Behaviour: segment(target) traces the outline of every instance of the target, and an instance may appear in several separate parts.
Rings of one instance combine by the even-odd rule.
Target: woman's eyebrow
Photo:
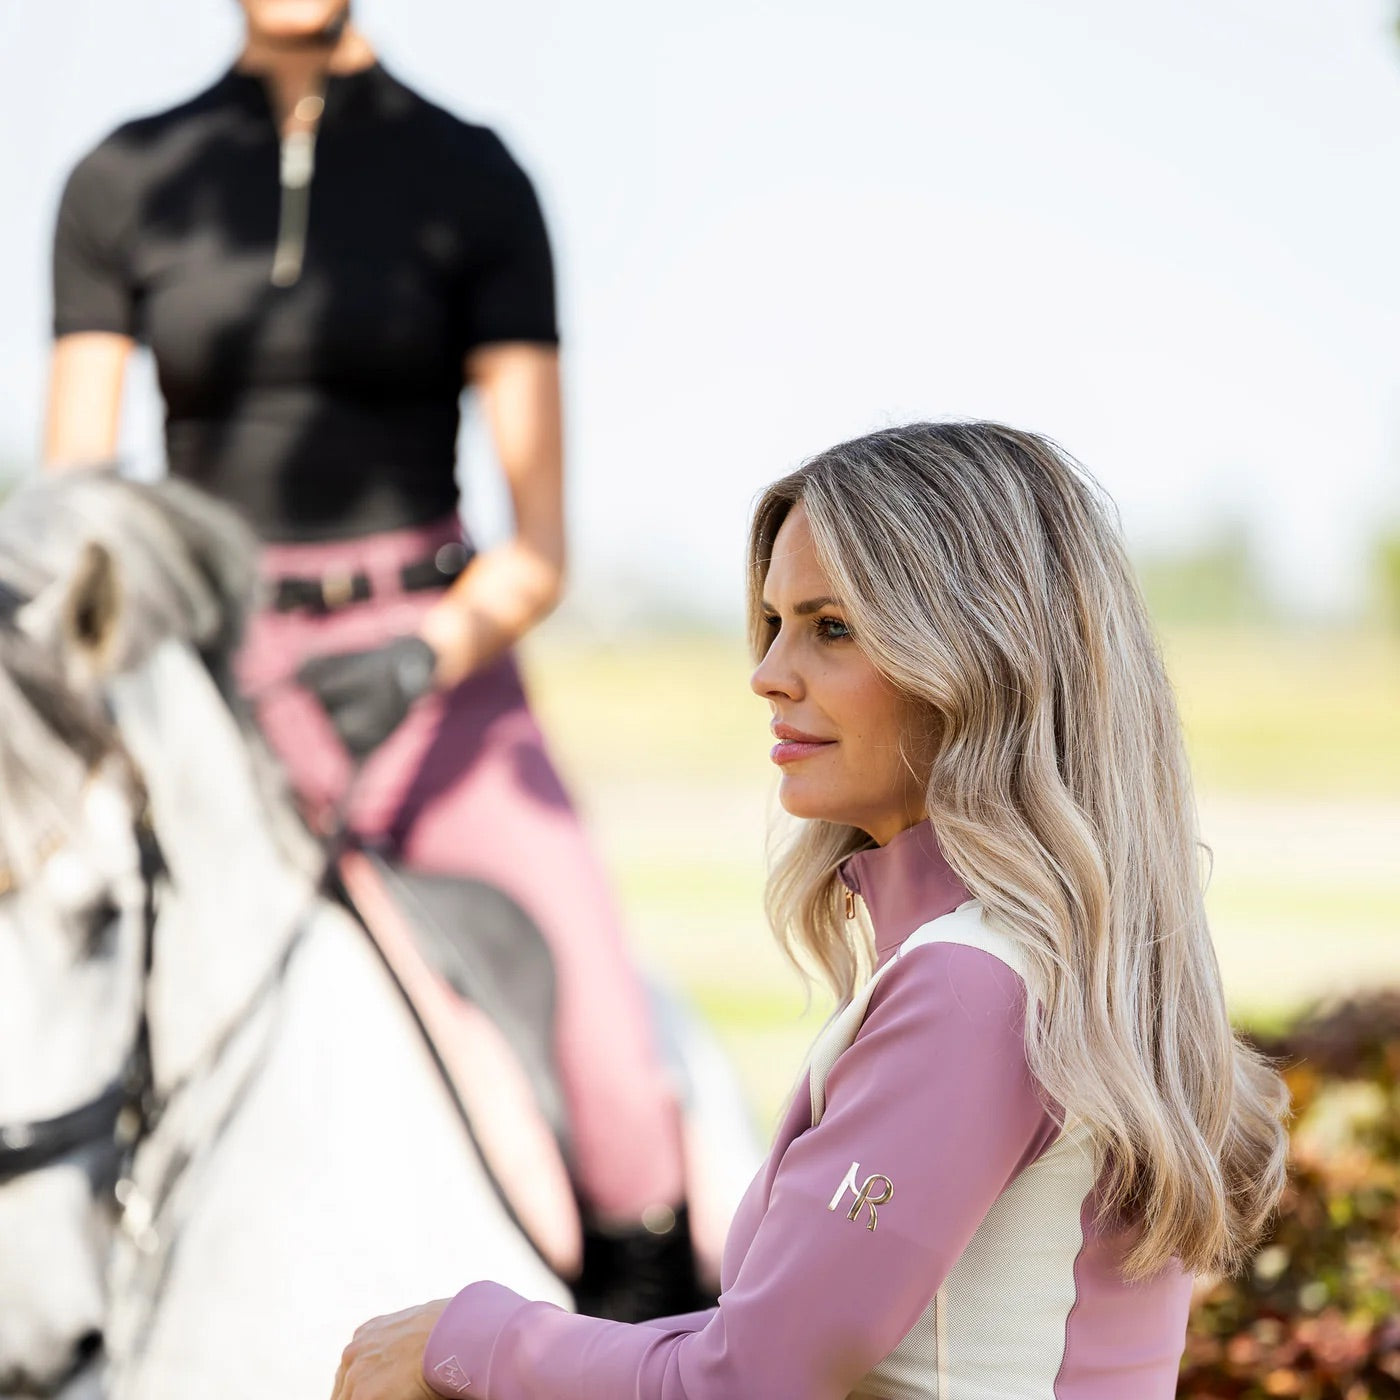
[[[831,595],[824,595],[817,598],[807,600],[795,605],[792,610],[795,615],[804,616],[818,611],[827,606],[841,607],[840,601]],[[761,600],[760,607],[763,612],[769,614],[776,614],[779,610],[772,605],[766,600]]]

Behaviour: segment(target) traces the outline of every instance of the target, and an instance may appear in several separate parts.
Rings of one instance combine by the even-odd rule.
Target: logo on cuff
[[[471,1386],[471,1382],[454,1354],[433,1367],[433,1374],[444,1384],[456,1393],[461,1393]]]
[[[855,1201],[847,1214],[847,1219],[855,1222],[863,1208],[869,1208],[869,1218],[866,1228],[873,1232],[877,1227],[877,1216],[876,1207],[890,1201],[894,1193],[893,1182],[886,1176],[877,1173],[869,1176],[857,1187],[859,1162],[852,1162],[851,1167],[828,1205],[828,1210],[834,1212],[848,1191],[855,1195]]]

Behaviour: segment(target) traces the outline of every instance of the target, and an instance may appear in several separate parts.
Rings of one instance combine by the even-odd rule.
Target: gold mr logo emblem
[[[880,1174],[871,1174],[858,1187],[859,1162],[854,1162],[828,1205],[829,1211],[835,1211],[848,1191],[855,1195],[855,1200],[847,1215],[848,1220],[856,1221],[862,1209],[868,1206],[870,1214],[867,1229],[873,1232],[877,1227],[877,1216],[876,1207],[890,1201],[894,1193],[893,1184],[889,1178]]]

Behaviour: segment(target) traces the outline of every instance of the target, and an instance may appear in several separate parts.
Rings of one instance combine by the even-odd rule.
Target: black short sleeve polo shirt
[[[335,538],[421,523],[450,514],[456,505],[455,454],[464,357],[475,346],[504,341],[558,344],[551,245],[532,183],[492,130],[459,120],[376,66],[330,79],[316,140],[300,276],[288,286],[270,278],[282,207],[279,137],[262,79],[233,70],[185,105],[120,127],[76,166],[61,197],[53,253],[55,335],[102,330],[132,336],[151,346],[167,411],[166,441],[170,470],[240,507],[266,539]]]

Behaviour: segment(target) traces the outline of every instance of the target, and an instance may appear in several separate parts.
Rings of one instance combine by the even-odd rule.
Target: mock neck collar
[[[365,67],[347,72],[333,72],[326,75],[324,121],[341,122],[387,115],[393,111],[400,86],[377,59]],[[240,69],[235,62],[224,74],[214,88],[217,93],[252,116],[272,121],[272,106],[267,82],[262,72]]]
[[[875,937],[877,959],[883,959],[921,925],[952,911],[970,899],[969,892],[945,860],[929,819],[897,833],[887,844],[860,851],[847,858],[837,870],[844,885],[862,898],[869,914]]]

